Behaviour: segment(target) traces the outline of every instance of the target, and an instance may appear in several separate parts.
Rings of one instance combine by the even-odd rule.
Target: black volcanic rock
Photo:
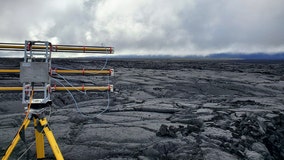
[[[173,126],[169,126],[169,127],[166,125],[162,124],[160,127],[159,131],[155,134],[158,136],[163,137],[170,137],[175,138],[178,136],[176,135],[177,129]]]
[[[53,105],[51,109],[47,108],[46,113],[52,130],[65,159],[186,159],[208,160],[215,159],[258,159],[273,160],[284,159],[284,94],[283,89],[284,61],[235,61],[161,60],[127,59],[129,60],[110,59],[106,68],[115,68],[115,76],[109,79],[110,83],[114,85],[115,91],[109,95],[104,92],[72,92],[72,96],[66,92],[52,92]],[[24,117],[24,109],[21,103],[21,92],[0,92],[0,155],[4,154],[5,148],[9,145]],[[84,69],[100,69],[105,63],[105,59],[92,59],[54,59],[52,65],[57,68]],[[72,76],[65,76],[65,79],[74,85],[107,85],[108,78],[99,76],[94,77]],[[0,74],[0,86],[22,86],[18,81],[18,75]],[[18,68],[21,59],[0,59],[0,67]],[[9,159],[16,159],[25,151],[26,147],[20,141]],[[34,131],[32,125],[27,128],[26,137],[29,144],[34,143]],[[53,154],[47,143],[46,156],[52,159]],[[32,145],[31,155],[35,155],[35,149]],[[68,85],[63,79],[59,79],[63,84]]]

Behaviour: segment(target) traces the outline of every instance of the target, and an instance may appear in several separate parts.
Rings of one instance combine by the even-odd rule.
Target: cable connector
[[[50,76],[57,75],[57,68],[53,69],[50,69],[50,73],[49,71]]]
[[[107,89],[111,92],[115,91],[114,90],[114,89],[113,85],[109,85],[108,87],[110,87]]]
[[[114,69],[110,69],[109,68],[110,76],[114,76]]]

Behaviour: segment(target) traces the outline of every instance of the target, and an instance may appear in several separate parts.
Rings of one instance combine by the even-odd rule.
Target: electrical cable
[[[101,112],[95,116],[95,117],[99,116],[105,112],[109,109],[110,101],[110,94],[108,90],[107,92],[107,96],[108,100],[107,101],[107,105],[105,109]],[[109,84],[109,75],[108,77],[108,86]]]
[[[99,70],[101,71],[105,69],[108,63],[108,57],[107,55],[105,61],[104,66]],[[91,74],[95,74],[97,73],[93,73]],[[90,80],[95,81],[93,79]]]
[[[54,78],[51,78],[61,84],[67,91],[71,96],[71,97],[73,100],[75,104],[77,112],[81,114],[82,115],[84,115],[80,110],[78,106],[77,102],[74,97],[72,93],[67,89],[65,85],[58,80]]]
[[[85,89],[85,92],[79,90],[74,87],[65,77],[59,74],[57,74],[59,77],[63,79],[66,83],[79,92],[86,95],[87,93]]]
[[[109,94],[110,91],[105,92],[107,93],[107,105],[104,110],[97,114],[93,116],[87,115],[86,113],[86,116],[90,118],[94,118],[99,116],[106,112],[109,108],[110,104],[110,92]],[[109,84],[109,75],[108,77],[108,86]]]
[[[75,99],[73,95],[65,86],[65,85],[58,80],[54,78],[51,78],[61,84],[67,91],[71,96],[75,104],[77,112],[84,116],[86,116],[91,117],[88,115],[84,114],[81,112],[76,100]],[[109,91],[105,92],[107,93],[107,105],[103,111],[94,116],[95,117],[99,116],[105,112],[109,109],[110,101],[110,95]],[[62,76],[63,80],[64,78],[66,82],[71,86],[73,85],[69,82]],[[108,81],[108,86],[109,84],[109,76],[107,76],[108,78],[107,83]]]
[[[101,71],[104,70],[108,62],[108,57],[106,56],[105,64],[104,65],[101,70]]]
[[[95,117],[97,117],[104,113],[109,109],[110,101],[110,93],[109,92],[111,91],[107,91],[107,97],[108,97],[107,101],[107,105],[103,111],[94,116]],[[106,56],[105,64],[104,65],[101,70],[101,71],[104,70],[108,62],[108,57]],[[108,76],[108,80],[107,83],[109,87],[110,82],[109,81],[109,77],[110,77],[108,74],[107,78]],[[87,116],[89,116],[88,114]]]
[[[27,109],[27,113],[26,114],[25,119],[28,118],[28,117],[30,110],[33,98],[34,94],[34,89],[32,86],[32,92],[29,100],[29,104]]]
[[[94,116],[95,117],[97,117],[106,112],[109,108],[110,102],[110,98],[109,91],[107,91],[108,100],[107,101],[107,105],[103,111]]]
[[[74,97],[72,93],[65,87],[65,85],[58,80],[54,78],[51,78],[61,84],[67,91],[71,96],[75,104],[77,112],[84,116],[88,116],[89,118],[89,115],[83,114],[80,110],[78,106],[77,102]],[[99,116],[104,113],[109,109],[110,101],[110,95],[109,91],[105,92],[107,93],[107,105],[104,110],[96,115],[95,116],[95,117]],[[74,86],[63,76],[59,74],[56,74],[61,78],[69,85],[74,88]],[[103,66],[100,70],[101,71],[105,69],[108,63],[108,57],[106,57],[105,62]],[[76,89],[78,92],[83,93],[86,95],[86,91],[84,92],[81,91]],[[110,83],[109,82],[109,77],[111,76],[107,76],[108,78],[108,87]],[[67,69],[67,68],[60,67],[60,68]],[[90,73],[93,74],[97,74],[95,73]]]
[[[106,55],[104,64],[101,69],[98,69],[101,71],[105,69],[108,63],[108,55],[107,57]],[[68,70],[73,70],[71,68],[61,67],[60,66],[57,68]],[[100,74],[98,73],[89,73],[92,74]],[[83,66],[83,68],[84,68],[84,67]]]

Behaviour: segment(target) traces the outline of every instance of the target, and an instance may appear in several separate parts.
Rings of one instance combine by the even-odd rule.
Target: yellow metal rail
[[[84,74],[82,75],[89,74],[105,74],[112,75],[113,73],[113,69],[105,70],[84,70],[86,69],[80,70],[58,70],[56,69],[51,71],[54,73],[63,74]]]
[[[65,90],[74,91],[79,91],[77,90],[82,91],[111,91],[113,90],[113,86],[111,85],[107,85],[109,86],[88,86],[72,87],[58,87],[56,86],[49,88],[53,91],[67,91]],[[0,91],[22,91],[23,89],[23,87],[0,87]],[[40,90],[41,92],[43,88],[41,87],[39,88],[35,87],[34,89],[35,91]]]
[[[113,75],[113,69],[103,70],[84,70],[86,69],[78,70],[63,70],[55,69],[50,71],[52,71],[52,74],[80,74],[84,75],[91,74],[98,74]],[[0,73],[20,73],[20,70],[18,69],[0,69]]]
[[[86,53],[96,53],[111,54],[114,52],[113,47],[109,47],[93,46],[87,46],[69,45],[53,45],[48,47],[49,51],[51,49],[52,52],[67,52]],[[15,43],[0,43],[0,50],[7,50],[14,51],[12,50],[19,51],[24,51],[25,49],[25,44]],[[33,50],[45,52],[46,50],[46,46],[42,45],[34,44],[36,45],[32,45],[32,48]]]
[[[20,70],[18,69],[0,69],[0,73],[20,73]]]
[[[0,91],[22,91],[22,87],[0,87]]]
[[[78,90],[83,91],[109,91],[111,90],[111,86],[95,86],[97,87],[91,86],[83,86],[81,87],[52,87],[52,90],[57,91],[67,91],[65,90],[74,91]]]

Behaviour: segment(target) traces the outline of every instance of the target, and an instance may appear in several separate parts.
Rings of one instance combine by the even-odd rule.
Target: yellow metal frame
[[[39,119],[34,117],[35,136],[36,142],[36,147],[37,159],[41,159],[45,158],[44,139],[44,135],[45,135],[49,143],[54,155],[57,160],[64,160],[63,156],[58,145],[52,132],[48,126],[48,122],[46,119],[46,118]],[[8,160],[8,159],[16,146],[20,139],[20,133],[23,129],[25,130],[29,124],[30,123],[30,119],[29,118],[25,118],[19,130],[11,143],[6,151],[4,157],[3,155],[2,160]],[[39,126],[43,127],[43,131],[39,132],[36,128],[37,128],[37,125],[41,125]]]

